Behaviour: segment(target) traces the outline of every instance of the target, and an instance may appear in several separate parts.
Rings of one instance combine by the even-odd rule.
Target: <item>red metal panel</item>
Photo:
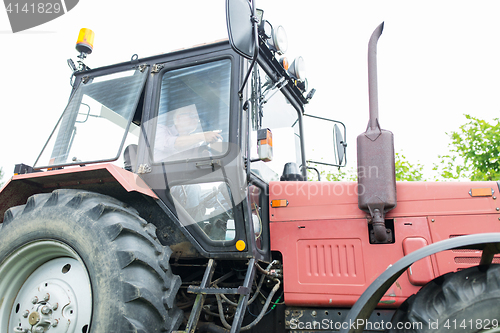
[[[270,182],[270,199],[281,199],[290,201],[287,208],[270,208],[270,221],[297,221],[309,219],[339,219],[362,218],[367,215],[359,209],[357,196],[358,190],[357,183],[353,182]],[[397,182],[397,207],[388,213],[387,218],[415,216],[446,215],[464,215],[493,213],[500,204],[492,197],[472,197],[468,194],[471,188],[488,187],[498,191],[498,185],[494,182]]]
[[[144,194],[153,198],[157,198],[156,194],[152,191],[138,175],[118,167],[112,164],[98,164],[79,167],[69,167],[62,169],[34,173],[17,175],[13,176],[2,189],[0,193],[0,222],[3,221],[3,215],[8,208],[26,203],[27,198],[33,194],[49,192],[59,188],[79,188],[84,189],[90,186],[112,186],[128,192],[134,191]]]
[[[479,215],[445,216],[432,216],[428,218],[428,221],[433,241],[435,242],[446,239],[470,234],[490,232],[500,232],[500,214]],[[447,251],[436,254],[437,261],[440,275],[451,272],[467,268],[471,266],[479,264],[482,251],[463,249]],[[496,255],[494,259],[494,263],[500,263],[500,256]]]
[[[367,219],[293,221],[285,223],[271,222],[271,247],[273,251],[279,251],[283,254],[285,301],[288,305],[323,306],[352,306],[357,299],[370,283],[388,267],[404,255],[402,243],[404,238],[421,236],[430,244],[430,238],[426,218],[401,218],[394,221],[397,239],[395,244],[374,245],[369,244]],[[407,297],[416,292],[420,288],[411,284],[407,275],[403,275],[389,290],[382,300],[381,306],[395,307],[402,303]]]
[[[432,265],[431,258],[427,257],[416,262],[407,270],[408,278],[410,282],[414,285],[418,286],[422,286],[431,281],[435,276]],[[422,237],[408,237],[403,240],[403,249],[404,255],[408,255],[410,253],[415,251],[428,245],[428,243],[426,239]]]
[[[297,255],[298,261],[304,263],[303,268],[298,270],[299,283],[315,283],[339,285],[352,284],[362,285],[365,281],[363,266],[363,260],[361,242],[359,239],[315,239],[311,240],[297,240]]]
[[[358,209],[357,202],[357,184],[353,182],[270,182],[270,200],[277,199],[288,200],[289,204],[286,208],[270,208],[270,217],[271,221],[296,221],[314,219],[349,218],[362,218],[366,216],[364,212]]]
[[[396,208],[387,214],[386,218],[394,220],[395,244],[369,245],[366,214],[359,210],[357,196],[357,182],[271,182],[270,187],[270,200],[280,199],[289,201],[288,207],[270,208],[271,230],[271,249],[283,253],[285,301],[289,305],[330,306],[351,306],[371,282],[389,266],[405,255],[422,246],[457,235],[484,232],[500,232],[500,215],[496,208],[500,206],[495,197],[471,197],[469,191],[473,188],[489,187],[498,192],[498,185],[494,182],[463,182],[451,183],[405,182],[397,184],[398,203]],[[468,252],[453,252],[449,251],[418,262],[412,265],[412,275],[403,274],[382,299],[383,305],[396,306],[418,290],[422,284],[436,276],[479,263],[480,253],[476,251]]]
[[[398,204],[396,208],[390,212],[391,216],[419,216],[442,215],[458,215],[487,214],[496,211],[498,204],[493,197],[472,197],[468,194],[471,188],[482,187],[488,187],[494,189],[498,194],[498,186],[496,182],[400,182],[397,187],[398,195]]]
[[[99,181],[104,182],[104,179],[91,178],[89,171],[104,170],[108,172],[114,179],[120,183],[127,192],[136,191],[154,198],[157,198],[156,194],[152,191],[138,175],[128,171],[109,163],[103,164],[96,164],[80,167],[69,167],[62,169],[26,174],[14,175],[11,180],[13,182],[17,180],[28,180],[31,182],[47,188],[52,187],[65,187],[61,185],[65,182],[78,184],[85,182]]]

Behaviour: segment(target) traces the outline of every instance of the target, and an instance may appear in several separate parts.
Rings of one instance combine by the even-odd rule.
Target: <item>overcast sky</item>
[[[257,0],[257,7],[264,9],[264,16],[274,25],[283,25],[287,32],[289,43],[288,58],[303,55],[307,65],[309,86],[318,90],[306,109],[307,113],[340,120],[346,124],[348,133],[348,167],[356,167],[356,136],[364,131],[368,122],[367,45],[370,35],[377,25],[385,20],[385,28],[378,45],[379,93],[380,125],[394,133],[396,151],[401,151],[412,162],[426,165],[429,177],[432,164],[438,161],[437,155],[447,153],[448,136],[444,133],[455,130],[466,121],[465,113],[488,120],[499,117],[500,99],[500,3],[495,1],[295,1]],[[5,10],[0,10],[0,104],[1,120],[0,143],[1,150],[0,163],[7,177],[11,176],[15,163],[33,164],[64,108],[69,96],[71,71],[65,63],[68,58],[76,59],[75,44],[80,27],[91,28],[95,33],[94,51],[85,63],[92,68],[129,60],[134,53],[144,57],[227,37],[225,21],[225,5],[223,0],[149,1],[81,0],[73,10],[52,21],[24,32],[12,34]],[[313,142],[322,145],[321,138],[314,138]]]

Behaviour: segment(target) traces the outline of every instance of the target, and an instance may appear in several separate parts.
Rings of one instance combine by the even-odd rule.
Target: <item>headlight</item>
[[[281,26],[272,29],[272,37],[269,42],[270,47],[279,54],[281,55],[285,53],[288,47],[288,42],[286,33],[285,29]]]
[[[306,79],[306,72],[305,63],[304,59],[300,56],[299,55],[290,65],[288,70],[291,76],[292,76],[298,80],[303,81]]]

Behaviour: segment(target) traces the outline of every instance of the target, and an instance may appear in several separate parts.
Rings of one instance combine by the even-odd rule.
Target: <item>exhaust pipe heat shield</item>
[[[397,204],[396,195],[394,139],[392,132],[380,128],[378,116],[378,97],[376,52],[378,39],[382,33],[384,22],[375,29],[370,39],[368,50],[369,105],[370,118],[366,132],[359,135],[357,139],[358,188],[358,207],[371,215],[371,222],[373,226],[374,242],[379,243],[387,243],[392,241],[391,232],[385,228],[385,213],[394,208]]]
[[[375,140],[372,140],[368,131],[358,136],[357,141],[358,179],[358,207],[371,215],[376,241],[381,243],[388,242],[384,216],[390,210],[396,207],[397,202],[396,193],[395,166],[394,139],[392,131],[380,130],[379,134]]]

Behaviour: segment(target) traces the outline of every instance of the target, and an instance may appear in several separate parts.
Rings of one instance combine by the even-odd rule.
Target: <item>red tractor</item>
[[[76,332],[80,333],[169,332],[358,332],[367,331],[428,332],[442,330],[473,332],[499,327],[500,269],[496,255],[500,250],[498,182],[423,183],[395,183],[393,136],[378,124],[375,46],[382,32],[382,24],[374,31],[369,46],[370,119],[367,131],[358,137],[358,182],[308,182],[303,129],[304,108],[315,92],[308,89],[301,57],[289,64],[283,56],[286,46],[282,27],[273,27],[248,0],[228,0],[226,4],[229,40],[94,69],[87,68],[82,59],[92,51],[93,32],[82,29],[77,45],[81,60],[73,66],[72,91],[68,104],[33,168],[20,163],[0,194],[0,332]],[[337,167],[345,165],[345,129],[341,123],[323,119],[331,125]]]

